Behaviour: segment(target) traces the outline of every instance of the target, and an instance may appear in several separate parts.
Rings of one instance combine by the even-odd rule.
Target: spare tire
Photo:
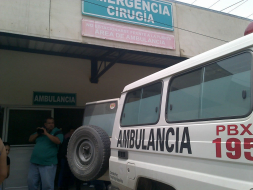
[[[86,125],[78,128],[73,134],[70,139],[68,144],[67,153],[67,157],[70,169],[75,176],[79,179],[83,181],[89,181],[94,180],[102,176],[107,170],[109,166],[110,148],[110,140],[107,134],[102,128],[95,126],[90,125]]]

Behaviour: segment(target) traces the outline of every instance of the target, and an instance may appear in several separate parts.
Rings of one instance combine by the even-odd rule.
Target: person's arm
[[[38,133],[36,133],[32,135],[29,137],[29,142],[34,142],[38,136]]]
[[[6,161],[7,157],[5,148],[1,139],[0,140],[0,169],[1,167],[0,172],[0,184],[2,183],[7,176],[7,163]]]
[[[45,128],[41,128],[45,131],[44,132],[43,134],[47,136],[53,143],[57,144],[61,144],[61,142],[59,138],[48,133],[46,129]]]

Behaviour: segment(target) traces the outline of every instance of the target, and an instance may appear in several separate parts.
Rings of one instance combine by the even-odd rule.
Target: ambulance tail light
[[[253,33],[253,22],[251,22],[246,29],[244,33],[244,36],[249,35],[247,34]]]

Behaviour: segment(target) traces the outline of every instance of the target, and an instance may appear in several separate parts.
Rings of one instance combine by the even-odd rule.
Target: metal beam
[[[51,43],[56,44],[70,45],[73,46],[86,47],[95,49],[108,50],[108,49],[113,50],[118,50],[115,48],[108,47],[102,46],[101,46],[90,44],[86,44],[79,42],[75,42],[60,40],[53,39],[47,38],[37,37],[24,35],[18,34],[8,33],[4,32],[0,32],[0,36],[10,37],[20,39],[24,39],[36,41],[43,42]]]
[[[172,59],[176,60],[181,61],[188,59],[189,58],[183,57],[181,57],[169,55],[159,54],[144,52],[136,51],[132,50],[128,50],[128,53],[134,55],[140,55],[153,57],[157,58],[155,57],[167,59]]]
[[[173,65],[174,64],[162,65],[158,64],[154,64],[139,62],[125,61],[120,61],[117,63],[132,65],[140,66],[151,67],[163,69]]]
[[[97,71],[96,69],[96,75],[92,69],[91,73],[92,71],[91,76],[92,74],[90,81],[92,83],[97,83],[99,78],[104,74],[117,62],[118,62],[127,51],[125,50],[121,50],[120,52],[119,50],[119,55],[112,61],[107,65],[104,68],[100,73],[98,69]],[[95,64],[95,61],[91,63],[96,65],[96,66],[93,66],[97,69],[97,61]]]
[[[56,52],[40,50],[26,48],[22,48],[10,46],[4,46],[0,45],[0,49],[7,50],[16,51],[20,51],[30,53],[44,54],[49,55],[59,56],[75,58],[84,59],[90,59],[90,60],[94,58],[95,57],[90,56],[86,56],[73,54],[65,53]]]
[[[108,56],[117,50],[110,50],[104,53],[104,54],[97,58],[97,60],[103,60]]]
[[[49,51],[38,50],[26,48],[21,48],[9,46],[1,46],[0,44],[0,49],[6,50],[17,51],[25,52],[30,53],[44,54],[47,55],[60,56],[73,58],[84,59],[92,60],[94,59],[98,61],[101,61],[101,59],[96,57],[90,56],[79,55],[73,54],[61,53]],[[150,67],[161,68],[161,69],[164,68],[171,66],[171,64],[166,65],[154,64],[147,63],[143,62],[130,61],[124,60],[120,60],[118,63],[133,65]],[[112,62],[113,60],[114,59],[104,58],[103,62],[104,61],[108,62]],[[182,61],[186,59],[187,58],[182,58]]]
[[[0,36],[5,36],[9,44],[4,46],[5,45],[0,45],[0,49],[16,51],[20,51],[30,53],[44,54],[47,55],[60,56],[73,58],[93,60],[93,63],[95,59],[97,64],[98,61],[102,61],[102,63],[110,62],[110,64],[106,66],[106,63],[103,71],[99,72],[98,70],[94,71],[91,78],[95,81],[100,77],[109,69],[116,63],[114,58],[110,55],[116,52],[121,52],[126,50],[114,48],[100,46],[96,45],[84,44],[80,42],[72,42],[60,40],[56,40],[47,38],[36,37],[17,34],[6,33],[4,32],[0,32]],[[148,57],[153,58],[151,59],[162,58],[162,63],[164,64],[159,64],[159,62],[154,61],[154,63],[147,63],[143,61],[139,61],[135,59],[130,61],[131,60],[124,60],[116,58],[117,63],[142,66],[160,68],[165,68],[182,61],[187,59],[187,58],[168,55],[164,55],[152,53],[142,52],[131,50],[127,50],[126,56],[131,56],[136,55]],[[83,48],[89,48],[96,49],[102,51],[107,50],[104,54],[98,57],[97,55],[87,55],[72,53],[57,52],[53,52],[51,48],[51,51],[39,50],[29,48],[29,40],[33,41],[38,42],[50,43],[56,45],[58,44]],[[18,40],[28,40],[26,47],[21,47],[11,46],[10,41],[9,43],[9,38],[14,38]],[[96,68],[99,66],[96,64]]]
[[[123,49],[108,47],[96,45],[89,44],[85,44],[80,42],[75,42],[59,40],[54,39],[37,37],[24,35],[9,33],[4,32],[0,32],[0,36],[1,36],[24,39],[42,42],[45,42],[55,44],[60,44],[74,46],[84,47],[102,50],[105,50],[113,52],[121,50],[123,50]],[[129,54],[143,55],[145,56],[158,57],[168,59],[172,59],[182,61],[189,58],[180,57],[176,56],[159,54],[155,53],[144,52],[132,50],[127,50]]]
[[[91,62],[91,75],[90,82],[93,83],[98,83],[98,79],[94,77],[97,75],[98,65],[97,60],[96,59],[92,59]]]

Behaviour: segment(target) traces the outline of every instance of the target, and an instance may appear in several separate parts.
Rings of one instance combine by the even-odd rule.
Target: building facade
[[[17,1],[11,0],[1,0],[0,5],[0,103],[1,108],[0,125],[0,134],[3,140],[11,142],[11,151],[10,155],[12,162],[10,178],[4,182],[3,189],[27,189],[26,179],[29,161],[33,145],[28,143],[29,135],[39,126],[43,125],[43,118],[50,116],[55,117],[56,126],[62,129],[64,133],[68,132],[69,127],[82,125],[83,110],[86,102],[115,98],[119,97],[124,86],[146,76],[242,36],[246,27],[251,21],[249,20],[173,1],[143,0],[102,0],[98,1],[88,0],[22,0]]]

